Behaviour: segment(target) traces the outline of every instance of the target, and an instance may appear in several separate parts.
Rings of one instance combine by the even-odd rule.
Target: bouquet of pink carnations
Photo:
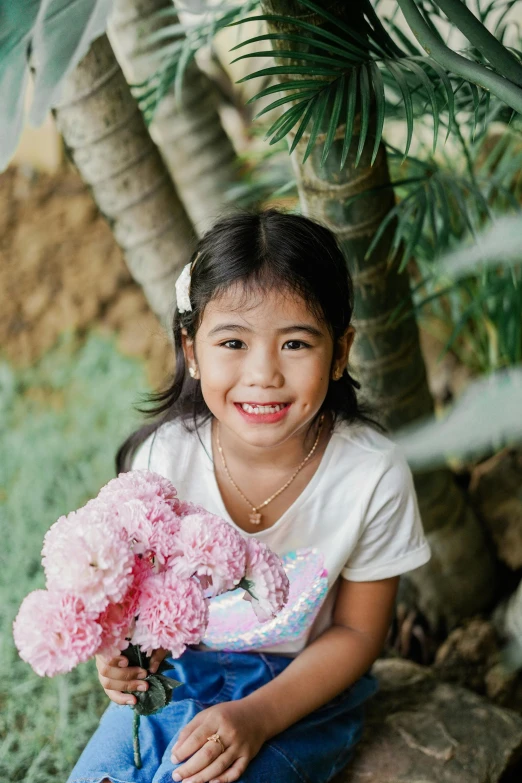
[[[42,677],[67,672],[96,654],[116,655],[124,651],[131,665],[147,668],[153,649],[168,649],[174,658],[181,656],[187,645],[198,644],[204,636],[209,618],[208,600],[231,589],[243,588],[260,622],[273,618],[283,607],[288,599],[289,582],[280,559],[265,545],[253,538],[245,539],[233,526],[198,506],[178,500],[176,489],[166,478],[145,469],[122,473],[102,488],[97,497],[80,509],[58,519],[45,536],[42,553],[47,589],[34,591],[24,599],[13,625],[15,643],[21,656]],[[180,683],[162,673],[171,667],[163,662],[155,674],[148,674],[149,690],[135,693],[134,742],[135,766],[141,766],[138,733],[140,715],[150,715],[160,710],[171,700],[173,689]]]

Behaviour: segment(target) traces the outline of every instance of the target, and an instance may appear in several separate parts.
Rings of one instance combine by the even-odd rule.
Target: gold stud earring
[[[343,374],[343,370],[339,368],[337,369],[336,369],[333,375],[333,380],[336,381],[340,380]]]
[[[189,375],[194,379],[198,379],[199,377],[199,375],[197,369],[191,366],[189,368]]]

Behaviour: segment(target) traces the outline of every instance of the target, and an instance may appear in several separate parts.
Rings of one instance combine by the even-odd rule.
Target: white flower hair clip
[[[175,287],[177,308],[179,313],[190,312],[192,309],[190,298],[191,272],[199,256],[199,252],[193,262],[185,265],[176,282]]]

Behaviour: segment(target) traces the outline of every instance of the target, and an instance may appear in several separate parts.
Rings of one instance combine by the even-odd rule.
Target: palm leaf
[[[433,153],[435,153],[438,135],[439,121],[439,109],[435,90],[431,81],[423,69],[416,60],[411,59],[404,62],[405,66],[415,74],[424,87],[431,103],[434,123],[433,140]]]
[[[295,148],[299,142],[308,125],[315,107],[315,103],[317,99],[316,95],[310,102],[307,106],[300,124],[298,129],[292,142],[289,152],[292,153]]]
[[[361,157],[365,144],[369,125],[371,96],[370,93],[370,81],[367,67],[364,63],[360,68],[360,75],[359,84],[361,103],[361,124],[359,136],[359,140],[355,162],[355,167],[357,167]]]
[[[395,22],[393,18],[387,17],[383,17],[387,25],[393,32],[400,42],[404,51],[408,53],[412,56],[423,56],[423,50],[417,46],[415,42],[411,40],[405,32]]]
[[[367,43],[360,44],[357,39],[351,34],[344,38],[335,34],[328,30],[306,22],[301,19],[283,15],[265,14],[263,15],[249,16],[248,22],[259,21],[297,27],[311,34],[308,43],[315,43],[316,40],[324,39],[337,45],[345,52],[345,56],[351,53],[355,58],[355,62],[368,55],[368,47]],[[236,48],[250,44],[255,39],[250,39],[240,43]],[[232,26],[244,23],[244,19],[228,24]],[[317,14],[322,15],[322,9],[314,6]],[[284,33],[273,33],[272,36],[277,38]],[[265,35],[256,37],[256,40],[265,40]]]
[[[405,243],[401,264],[399,268],[399,272],[403,271],[413,254],[418,244],[424,228],[428,207],[427,203],[428,199],[425,189],[419,192],[418,196],[415,200],[415,213],[412,217],[412,221],[409,227],[409,235]]]
[[[378,187],[366,192],[375,192],[385,187],[393,187],[399,199],[393,208],[382,220],[368,248],[367,257],[371,255],[390,224],[395,223],[394,234],[391,245],[391,253],[399,262],[400,270],[404,269],[410,258],[415,256],[422,246],[422,259],[431,262],[442,253],[448,250],[454,238],[463,237],[469,232],[476,233],[490,215],[490,207],[486,194],[492,177],[485,176],[483,182],[466,177],[454,170],[451,158],[444,167],[443,162],[425,161],[409,156],[408,167],[412,172],[412,176],[394,180],[388,185]],[[389,156],[392,166],[402,159],[400,151],[390,148]]]
[[[407,136],[404,153],[404,157],[406,157],[410,149],[413,131],[413,108],[410,91],[407,83],[402,74],[399,64],[385,59],[385,65],[388,70],[395,80],[403,97],[407,126]]]
[[[354,125],[356,112],[356,105],[358,76],[357,69],[352,69],[349,76],[347,91],[347,103],[346,122],[345,137],[343,141],[343,147],[341,157],[340,168],[344,167],[353,136]]]
[[[0,172],[5,169],[16,149],[23,125],[25,95],[29,79],[30,57],[34,83],[33,98],[29,119],[32,124],[40,124],[58,101],[63,81],[89,50],[91,42],[104,33],[111,6],[110,0],[84,0],[80,4],[75,0],[33,0],[23,3],[3,1],[0,11],[1,23],[0,46],[0,96],[2,108],[0,123]]]
[[[376,110],[376,118],[375,139],[371,162],[372,167],[376,158],[382,137],[385,113],[385,95],[384,84],[380,70],[374,62],[370,62],[371,75],[373,84]]]
[[[286,136],[286,135],[294,126],[307,108],[307,104],[303,101],[290,109],[278,118],[272,126],[273,130],[275,126],[275,132],[269,144],[275,144]],[[313,106],[317,96],[312,97],[311,105]]]
[[[324,164],[333,144],[335,134],[337,127],[345,92],[345,83],[346,77],[342,76],[338,81],[327,135],[324,146],[321,164]]]
[[[378,57],[386,56],[387,51],[381,47],[379,43],[374,37],[370,26],[365,16],[362,19],[362,28],[368,35],[364,35],[360,34],[352,27],[344,23],[341,18],[328,12],[322,7],[316,5],[308,0],[299,0],[300,3],[315,13],[319,14],[337,28],[342,31],[348,40],[352,39],[359,44],[362,50],[369,47],[372,52]]]
[[[250,14],[259,4],[259,0],[247,0],[236,6],[225,3],[206,7],[200,20],[186,24],[178,21],[176,8],[159,10],[150,15],[148,22],[154,27],[155,22],[171,17],[175,20],[169,25],[164,25],[158,30],[143,33],[137,52],[159,61],[156,73],[143,83],[132,85],[132,90],[148,122],[152,121],[153,117],[162,98],[174,87],[177,100],[180,100],[184,73],[198,50],[211,42],[215,34],[234,21],[237,17]],[[196,12],[191,7],[191,14]]]
[[[307,147],[303,159],[303,163],[304,163],[314,148],[317,137],[321,131],[328,104],[328,93],[326,90],[319,93],[317,97],[317,102],[314,108],[314,114],[312,120],[312,127]]]
[[[460,334],[468,320],[474,316],[482,314],[482,305],[488,298],[496,296],[504,290],[505,286],[505,281],[499,281],[495,284],[489,285],[479,293],[474,295],[471,303],[461,314],[455,325],[449,338],[443,348],[443,353],[449,351]]]
[[[238,84],[257,78],[277,78],[279,83],[266,86],[250,99],[249,104],[273,93],[275,100],[257,114],[256,118],[275,108],[285,107],[282,120],[266,130],[267,139],[280,140],[282,127],[289,133],[294,128],[296,115],[302,118],[297,132],[300,139],[309,124],[316,139],[325,116],[330,118],[322,130],[326,135],[322,158],[324,164],[332,150],[336,129],[346,106],[348,119],[340,164],[345,163],[353,135],[352,114],[361,109],[361,129],[356,155],[356,166],[360,161],[369,130],[370,116],[375,106],[375,132],[371,161],[375,160],[382,137],[385,116],[397,112],[397,106],[390,103],[386,95],[392,88],[404,106],[407,134],[404,155],[408,154],[412,140],[414,115],[426,113],[427,105],[433,118],[433,146],[435,150],[443,111],[447,108],[447,133],[454,127],[456,110],[472,112],[476,122],[484,113],[482,95],[474,85],[451,79],[443,68],[430,58],[422,56],[421,50],[399,31],[393,19],[388,20],[393,36],[385,29],[369,0],[361,0],[363,13],[359,14],[357,28],[309,0],[299,0],[300,4],[326,21],[327,25],[315,25],[302,18],[286,15],[253,13],[258,0],[250,0],[234,7],[219,5],[212,14],[210,9],[200,23],[182,26],[178,23],[172,26],[173,41],[166,29],[154,40],[165,42],[155,56],[161,56],[161,50],[168,52],[156,78],[140,86],[136,94],[149,119],[161,97],[174,82],[179,95],[184,69],[199,47],[208,44],[213,33],[224,27],[233,27],[248,21],[280,26],[281,31],[258,34],[232,47],[233,52],[255,44],[269,43],[276,48],[239,53],[233,61],[262,56],[275,59],[278,64],[260,69],[243,77]],[[295,103],[303,103],[300,112],[287,114]],[[186,40],[181,45],[175,39],[183,33]],[[322,117],[315,116],[321,110]]]

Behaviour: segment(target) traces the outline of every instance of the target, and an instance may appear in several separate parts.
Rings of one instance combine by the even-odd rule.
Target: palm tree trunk
[[[370,161],[374,140],[369,134],[359,165],[355,169],[355,154],[358,144],[357,125],[344,169],[339,169],[345,126],[339,125],[336,141],[323,167],[320,162],[326,137],[319,133],[314,150],[303,166],[302,161],[309,137],[305,132],[292,156],[303,213],[328,225],[340,241],[354,280],[355,292],[355,323],[357,334],[354,350],[356,374],[364,390],[391,431],[434,410],[420,347],[416,322],[413,317],[393,326],[385,325],[397,305],[410,297],[409,279],[405,272],[399,274],[396,264],[389,264],[393,226],[386,232],[370,257],[365,257],[371,241],[381,221],[394,204],[393,190],[385,187],[372,193],[366,191],[391,182],[385,151],[382,144],[372,167]],[[481,527],[449,470],[439,470],[414,475],[424,526],[433,551],[431,562],[409,575],[418,592],[418,604],[435,626],[442,620],[451,626],[461,618],[481,610],[492,603],[494,587],[494,562]],[[304,18],[309,23],[328,27],[328,23],[293,0],[262,0],[264,12]],[[315,0],[319,5],[352,26],[357,26],[358,7],[338,0]],[[349,203],[350,197],[364,193],[359,198]]]
[[[174,284],[179,271],[186,262],[190,246],[194,239],[193,227],[171,181],[161,157],[148,132],[141,114],[105,35],[94,41],[89,52],[65,82],[60,104],[55,108],[55,118],[71,156],[85,182],[91,187],[95,202],[110,224],[116,240],[122,249],[129,268],[135,280],[141,284],[151,307],[165,325],[169,322],[174,303]]]
[[[225,198],[226,187],[238,179],[235,150],[221,123],[217,107],[218,101],[217,92],[210,78],[192,61],[185,72],[181,105],[176,99],[173,88],[163,97],[150,128],[151,135],[158,147],[196,229],[201,235],[228,205]],[[151,18],[154,13],[165,8],[172,8],[172,0],[115,0],[110,23],[109,34],[129,82],[142,82],[151,77],[159,62],[136,51],[143,46],[144,35],[178,20],[172,17],[158,22]]]

